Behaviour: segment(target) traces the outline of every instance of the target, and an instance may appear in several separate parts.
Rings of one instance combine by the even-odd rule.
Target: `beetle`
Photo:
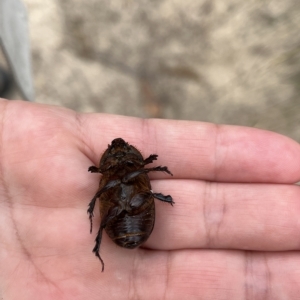
[[[104,262],[100,255],[100,247],[103,229],[104,229],[113,242],[122,247],[129,249],[133,249],[139,246],[148,239],[153,229],[155,220],[155,209],[154,198],[169,203],[173,206],[174,202],[170,195],[166,196],[160,193],[154,193],[151,189],[150,181],[147,174],[151,171],[158,171],[165,172],[173,176],[166,166],[160,166],[149,168],[143,168],[157,159],[158,155],[152,153],[148,158],[144,159],[140,151],[120,138],[115,138],[105,151],[100,160],[99,167],[91,166],[88,169],[89,172],[102,174],[98,190],[88,206],[88,212],[90,223],[90,233],[92,233],[93,222],[92,224],[93,213],[97,199],[99,198],[100,206],[101,223],[95,241],[95,246],[92,251],[100,259],[102,266],[102,273],[104,270]]]

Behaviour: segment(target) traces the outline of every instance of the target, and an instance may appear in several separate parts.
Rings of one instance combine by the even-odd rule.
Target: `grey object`
[[[26,8],[22,2],[18,0],[0,0],[0,45],[11,69],[15,80],[25,100],[34,101],[34,91],[32,78],[31,65],[30,50],[28,32],[28,25]]]
[[[6,98],[6,96],[8,96],[12,86],[12,79],[9,73],[4,69],[0,66],[0,97],[2,98]]]

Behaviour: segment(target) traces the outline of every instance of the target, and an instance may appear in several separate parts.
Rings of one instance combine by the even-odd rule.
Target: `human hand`
[[[268,131],[236,126],[219,126],[207,123],[164,120],[149,120],[102,114],[79,114],[63,108],[18,101],[4,101],[0,102],[1,127],[0,236],[0,300],[51,299],[214,299],[299,299],[300,279],[300,221],[300,189],[294,183],[300,179],[300,146],[288,138]],[[129,250],[118,247],[104,233],[100,249],[100,253],[105,263],[105,272],[101,273],[101,264],[92,251],[97,230],[90,234],[87,206],[98,187],[99,175],[86,172],[89,166],[98,164],[102,153],[113,139],[119,136],[142,151],[145,158],[152,153],[158,154],[158,159],[153,165],[166,165],[174,176],[157,172],[149,173],[153,191],[172,195],[175,202],[174,207],[156,200],[156,223],[150,238],[141,248]],[[97,204],[93,221],[94,228],[98,228],[100,220]]]

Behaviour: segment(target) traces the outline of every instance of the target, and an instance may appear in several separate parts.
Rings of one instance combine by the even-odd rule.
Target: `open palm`
[[[0,299],[59,299],[214,299],[299,299],[300,289],[300,188],[292,183],[300,180],[300,146],[292,140],[274,133],[248,128],[229,126],[218,126],[206,123],[163,120],[148,120],[101,114],[79,114],[63,108],[13,101],[1,100],[0,105],[1,163],[0,190]],[[101,155],[111,141],[119,136],[138,148],[146,158],[153,153],[159,154],[156,165],[166,165],[175,176],[171,177],[161,172],[149,173],[153,191],[172,195],[175,202],[174,207],[156,200],[156,222],[152,235],[142,248],[129,250],[118,247],[104,233],[100,249],[101,255],[105,263],[105,271],[101,273],[101,264],[92,252],[95,236],[100,223],[98,204],[95,211],[94,230],[90,235],[87,206],[97,189],[100,176],[87,172],[89,165],[97,165]]]

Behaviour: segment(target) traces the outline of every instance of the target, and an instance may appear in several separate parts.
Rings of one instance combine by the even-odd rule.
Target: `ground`
[[[194,120],[243,125],[267,129],[282,133],[300,141],[300,107],[299,103],[300,89],[300,2],[296,0],[252,0],[248,1],[234,0],[184,0],[161,0],[147,1],[117,0],[113,1],[95,0],[86,1],[82,0],[24,0],[28,10],[32,53],[33,72],[36,96],[36,102],[62,105],[83,112],[103,112],[148,118],[153,117]]]

